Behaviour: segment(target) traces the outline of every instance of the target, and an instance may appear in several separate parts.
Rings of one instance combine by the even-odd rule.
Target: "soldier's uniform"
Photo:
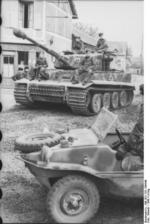
[[[139,118],[128,138],[127,145],[122,145],[119,149],[117,153],[120,157],[121,160],[122,158],[122,166],[123,170],[130,171],[140,170],[143,169],[143,165],[144,149],[144,135],[143,137],[144,131],[144,105],[142,102],[139,115]]]
[[[36,72],[35,70],[36,76],[36,78],[39,80],[48,80],[49,78],[49,76],[47,72],[46,71],[47,66],[48,68],[48,64],[46,58],[42,57],[39,57],[36,62],[36,70],[35,68]]]
[[[96,49],[97,51],[101,51],[102,52],[107,50],[108,48],[108,44],[107,46],[106,41],[103,37],[102,39],[103,33],[100,33],[99,36],[99,38],[96,45]]]
[[[83,44],[81,38],[79,37],[74,37],[73,40],[72,45],[73,43],[72,48],[73,46],[73,51],[74,49],[77,54],[81,54],[82,52],[82,48]]]
[[[24,69],[23,76],[23,78],[29,79],[29,67],[27,65]]]
[[[106,40],[102,38],[101,38],[97,41],[96,50],[99,51],[104,51],[108,49],[108,45],[106,44]]]
[[[41,67],[48,67],[48,64],[46,58],[42,57],[39,57],[38,59],[37,57],[36,66]]]
[[[35,79],[36,79],[36,69],[32,66],[29,71],[29,76],[28,77],[30,81],[31,81]]]
[[[82,42],[80,38],[76,38],[75,47],[74,49],[77,50],[81,50],[82,48]]]
[[[24,73],[23,68],[22,70],[18,70],[18,72],[14,75],[12,76],[12,80],[15,81],[19,80],[23,78],[24,78]]]
[[[73,76],[72,81],[73,84],[80,83],[82,83],[84,85],[89,82],[90,82],[93,75],[92,68],[94,64],[92,58],[88,55],[86,56],[85,56],[82,60],[80,64],[81,64],[81,67],[77,70],[75,75]]]

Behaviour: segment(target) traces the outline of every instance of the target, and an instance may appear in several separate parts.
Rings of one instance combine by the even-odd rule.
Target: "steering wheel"
[[[119,140],[114,142],[114,144],[113,142],[111,147],[113,147],[111,148],[117,151],[118,147],[123,144],[126,144],[127,143],[125,139],[121,134],[118,129],[115,130],[117,135],[119,139]]]
[[[120,140],[121,145],[122,144],[126,144],[127,143],[125,139],[121,134],[117,128],[116,131],[116,132]]]

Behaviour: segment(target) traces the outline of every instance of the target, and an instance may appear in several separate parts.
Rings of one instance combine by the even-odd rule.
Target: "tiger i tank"
[[[100,52],[77,54],[74,53],[70,54],[60,54],[53,50],[40,43],[34,39],[30,37],[25,33],[18,29],[14,29],[13,32],[16,37],[25,39],[31,42],[55,58],[54,65],[55,69],[45,69],[49,75],[48,80],[37,80],[39,79],[30,80],[25,78],[15,81],[14,95],[17,103],[27,106],[44,102],[48,104],[53,103],[66,104],[71,109],[73,113],[77,114],[86,115],[88,116],[98,114],[103,106],[108,109],[112,109],[114,110],[120,108],[125,107],[131,104],[134,96],[134,90],[135,88],[133,84],[131,84],[131,74],[125,74],[125,72],[120,70],[111,69],[110,65],[116,55],[112,52]],[[92,65],[93,66],[89,65],[90,73],[93,73],[89,81],[83,83],[81,80],[75,83],[72,81],[78,72],[83,67],[83,63],[86,59],[90,60],[90,64],[92,61]],[[90,74],[83,69],[84,77],[86,77]],[[86,64],[86,68],[88,68],[88,64]]]

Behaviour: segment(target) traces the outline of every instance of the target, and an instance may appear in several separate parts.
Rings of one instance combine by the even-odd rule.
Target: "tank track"
[[[68,98],[68,105],[71,109],[74,114],[77,114],[89,116],[95,115],[96,113],[90,111],[90,103],[87,102],[88,93],[90,89],[69,89]],[[128,98],[128,102],[126,106],[125,107],[129,106],[132,102],[133,98],[134,95],[132,90],[127,90]],[[117,109],[125,108],[120,106]],[[110,107],[111,110],[116,110],[111,107],[110,105]],[[99,93],[103,95],[106,92]],[[105,91],[109,93],[110,93],[109,89],[108,91]],[[116,91],[119,93],[121,90]]]
[[[19,84],[17,83],[15,84],[14,95],[16,103],[18,103],[24,105],[30,105],[32,104],[29,100],[27,96],[26,97],[27,85],[25,84],[19,83]]]
[[[131,105],[132,102],[134,97],[134,94],[132,90],[129,90],[128,93],[128,101],[127,106]]]
[[[90,116],[95,114],[89,111],[91,110],[89,109],[87,100],[88,94],[88,90],[82,89],[70,89],[68,95],[69,95],[68,98],[68,105],[71,109],[74,114],[75,114],[85,115]]]
[[[30,87],[30,94],[32,98],[34,101],[38,101],[40,96],[41,97],[46,98],[47,102],[52,103],[63,103],[63,100],[65,89],[63,86],[50,86],[52,85],[47,86],[43,86],[39,84],[38,86],[32,84]]]

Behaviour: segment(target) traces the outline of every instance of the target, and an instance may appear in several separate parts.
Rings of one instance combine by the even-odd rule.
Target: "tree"
[[[93,27],[93,26],[89,24],[86,24],[79,22],[75,23],[74,22],[74,26],[79,30],[86,33],[90,36],[93,37],[97,37],[98,35],[98,29],[99,31],[98,27]]]

